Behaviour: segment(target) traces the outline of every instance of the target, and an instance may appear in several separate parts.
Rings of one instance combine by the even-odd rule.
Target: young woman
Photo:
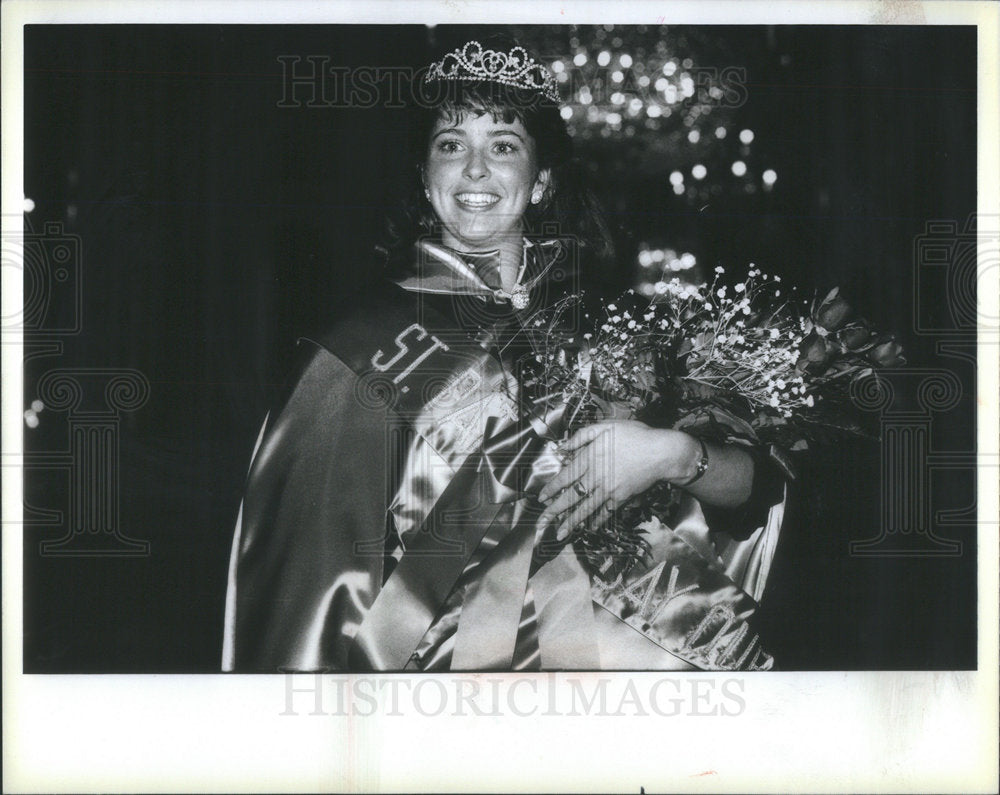
[[[534,355],[528,318],[570,289],[597,284],[612,252],[605,224],[590,193],[582,185],[552,76],[520,47],[470,42],[431,65],[424,86],[413,201],[390,226],[385,284],[317,339],[301,341],[302,363],[282,403],[269,414],[255,450],[232,550],[223,667],[230,671],[321,670],[431,670],[768,668],[773,664],[748,624],[760,599],[782,514],[783,486],[763,454],[733,445],[709,444],[685,433],[629,420],[598,421],[565,438],[565,405],[527,400],[520,365]],[[605,577],[584,563],[572,542],[576,528],[602,520],[660,480],[685,490],[679,511],[647,533],[651,554],[626,577]]]

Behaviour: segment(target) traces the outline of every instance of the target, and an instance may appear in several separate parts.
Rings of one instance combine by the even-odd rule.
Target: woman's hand
[[[653,428],[633,419],[598,423],[580,430],[560,447],[568,459],[562,469],[541,491],[538,498],[546,507],[540,518],[539,527],[543,527],[560,516],[555,538],[562,540],[578,525],[599,511],[611,512],[631,498],[664,479],[683,483],[694,475],[701,456],[701,446],[696,439],[680,431]]]

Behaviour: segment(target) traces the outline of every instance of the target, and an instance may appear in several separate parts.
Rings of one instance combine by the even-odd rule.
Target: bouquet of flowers
[[[719,266],[711,283],[687,284],[676,277],[656,283],[652,298],[644,300],[632,290],[590,312],[584,310],[588,298],[582,293],[570,295],[534,316],[528,323],[537,353],[525,383],[532,391],[550,396],[557,394],[576,408],[568,432],[588,423],[612,417],[631,417],[659,427],[673,427],[715,442],[770,446],[773,456],[787,463],[789,452],[806,449],[812,443],[830,441],[840,434],[865,434],[850,398],[852,384],[876,374],[876,370],[904,363],[901,346],[892,335],[875,331],[866,319],[856,317],[837,289],[811,301],[798,299],[794,288],[786,293],[779,277],[772,277],[751,266],[744,280],[730,287],[720,283],[725,270]],[[610,553],[626,569],[644,554],[640,523],[665,515],[680,496],[664,482],[631,501],[600,527],[583,527],[573,540],[595,566]],[[591,331],[565,331],[569,315],[587,318]]]

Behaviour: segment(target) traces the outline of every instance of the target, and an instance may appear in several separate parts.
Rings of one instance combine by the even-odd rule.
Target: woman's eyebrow
[[[458,135],[463,137],[467,135],[466,131],[459,127],[448,127],[437,131],[433,134],[432,138],[436,138],[441,135],[446,134]],[[494,137],[506,135],[511,135],[523,141],[523,137],[513,129],[501,129],[488,132],[488,137]]]
[[[436,138],[441,135],[446,134],[452,134],[456,135],[465,136],[466,132],[462,129],[458,127],[448,127],[437,131],[433,134],[432,139]]]
[[[511,135],[523,141],[523,137],[517,132],[513,129],[502,129],[500,130],[495,130],[490,132],[488,136],[492,137],[504,135]]]

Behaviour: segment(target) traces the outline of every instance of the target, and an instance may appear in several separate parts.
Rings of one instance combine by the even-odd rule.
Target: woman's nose
[[[468,179],[480,179],[488,176],[489,170],[484,153],[473,149],[470,152],[465,165],[464,174]]]

